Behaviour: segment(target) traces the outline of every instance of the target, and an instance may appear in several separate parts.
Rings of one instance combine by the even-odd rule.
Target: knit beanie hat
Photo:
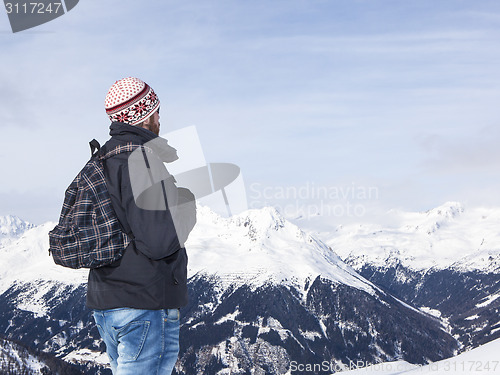
[[[128,77],[115,82],[108,91],[105,101],[105,109],[111,121],[118,121],[132,125],[136,125],[148,119],[159,107],[160,103],[159,99],[151,87],[141,80],[133,77]]]

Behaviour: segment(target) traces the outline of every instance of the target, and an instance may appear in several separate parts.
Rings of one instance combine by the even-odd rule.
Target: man
[[[159,116],[160,100],[151,87],[139,79],[130,77],[118,81],[110,88],[105,101],[106,112],[112,122],[110,128],[111,139],[99,150],[105,154],[119,147],[130,147],[127,152],[121,152],[105,160],[104,169],[107,184],[114,210],[124,231],[131,234],[132,239],[120,260],[110,265],[90,270],[88,282],[87,305],[93,312],[97,327],[106,347],[114,375],[171,374],[177,358],[179,349],[179,308],[187,304],[187,255],[183,244],[195,223],[194,196],[186,189],[178,189],[163,163],[177,160],[176,150],[169,146],[166,140],[158,136],[160,127]]]

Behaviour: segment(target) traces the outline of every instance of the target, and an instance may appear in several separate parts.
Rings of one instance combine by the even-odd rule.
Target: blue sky
[[[472,205],[500,206],[500,147],[500,3],[496,1],[391,1],[387,0],[305,1],[100,1],[81,0],[72,11],[50,23],[12,35],[6,14],[0,18],[1,67],[0,78],[0,126],[4,139],[0,154],[0,215],[13,214],[35,223],[57,220],[64,190],[89,157],[87,143],[91,138],[106,141],[109,123],[104,112],[104,98],[110,85],[120,78],[134,75],[148,82],[160,96],[162,133],[195,124],[208,162],[232,162],[240,166],[254,207],[268,203],[283,206],[283,197],[261,200],[255,189],[313,186],[343,188],[377,187],[378,195],[362,202],[373,217],[387,209],[426,210],[453,199]]]

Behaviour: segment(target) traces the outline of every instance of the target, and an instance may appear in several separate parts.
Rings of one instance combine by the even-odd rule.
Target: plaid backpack
[[[90,142],[91,152],[91,158],[66,190],[65,197],[59,221],[53,230],[49,232],[49,252],[52,256],[55,263],[69,268],[95,268],[107,265],[121,258],[125,249],[133,238],[132,233],[125,233],[114,211],[105,180],[103,160],[124,152],[130,152],[141,146],[129,143],[123,146],[119,146],[103,155],[98,142],[94,139]]]

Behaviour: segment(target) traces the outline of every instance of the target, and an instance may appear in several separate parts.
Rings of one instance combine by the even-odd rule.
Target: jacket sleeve
[[[181,247],[183,247],[196,222],[196,207],[195,198],[192,192],[186,188],[177,188],[177,203],[175,207],[171,207],[171,211],[176,231]]]
[[[173,180],[161,161],[149,158],[152,165],[148,166],[144,165],[144,160],[129,158],[126,173],[122,173],[121,187],[122,185],[121,200],[127,220],[134,236],[136,248],[147,257],[153,260],[158,260],[170,256],[181,248],[175,227],[171,207],[178,201],[178,193]],[[155,174],[152,180],[151,169]]]

